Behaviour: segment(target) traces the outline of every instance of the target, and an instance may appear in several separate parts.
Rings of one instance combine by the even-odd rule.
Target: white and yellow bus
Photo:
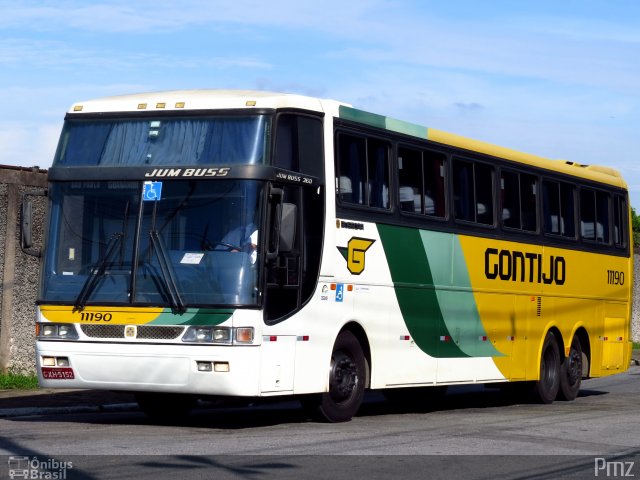
[[[630,319],[632,272],[630,213],[626,184],[616,170],[545,159],[361,111],[343,103],[294,95],[249,91],[174,91],[107,98],[77,103],[68,111],[48,182],[49,222],[44,249],[37,318],[37,368],[41,386],[133,391],[143,411],[157,416],[188,413],[197,397],[224,396],[247,398],[296,395],[328,421],[347,421],[358,412],[366,388],[423,401],[450,385],[524,382],[542,402],[576,398],[583,379],[626,371],[631,359]],[[25,222],[24,249],[30,248],[29,222]]]

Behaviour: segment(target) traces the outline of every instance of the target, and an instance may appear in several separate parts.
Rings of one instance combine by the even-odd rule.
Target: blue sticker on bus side
[[[336,294],[335,301],[338,302],[342,302],[344,297],[344,284],[337,284],[336,287]]]
[[[162,186],[162,182],[154,181],[145,181],[143,187],[143,201],[159,201],[161,198]]]

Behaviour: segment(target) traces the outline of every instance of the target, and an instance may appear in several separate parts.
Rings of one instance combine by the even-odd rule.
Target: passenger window
[[[336,190],[339,201],[346,204],[352,204],[389,209],[389,143],[377,139],[347,134],[338,134],[338,148]]]
[[[626,227],[627,221],[627,210],[625,198],[619,195],[615,195],[614,198],[614,244],[618,247],[626,247],[626,241],[627,231]]]
[[[544,180],[543,185],[543,207],[544,229],[545,233],[562,236],[568,238],[575,238],[575,208],[574,187],[568,183]]]
[[[533,232],[537,231],[537,178],[532,175],[513,172],[503,170],[501,173],[501,214],[504,227]]]
[[[437,152],[423,151],[401,147],[398,150],[399,192],[400,210],[407,212],[439,217],[445,217],[445,171],[444,166],[445,156]]]
[[[580,192],[580,231],[582,239],[608,244],[609,242],[609,196],[607,193],[584,188]]]
[[[454,214],[456,219],[488,225],[494,225],[493,188],[493,166],[477,162],[455,159],[453,165],[454,201]]]

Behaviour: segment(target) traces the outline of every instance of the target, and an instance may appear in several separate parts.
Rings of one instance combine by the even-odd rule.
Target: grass
[[[9,371],[6,373],[0,373],[0,390],[13,389],[29,390],[38,388],[38,380],[36,375],[26,375]]]
[[[636,342],[633,342],[633,349],[636,350],[636,349],[640,349],[640,343]]]

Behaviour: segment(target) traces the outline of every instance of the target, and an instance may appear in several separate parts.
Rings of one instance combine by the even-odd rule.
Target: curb
[[[20,408],[0,409],[0,418],[6,418],[27,416],[44,415],[69,414],[91,413],[112,412],[138,411],[140,407],[135,403],[124,403],[120,404],[113,404],[94,406],[80,406],[58,407],[28,407]]]

